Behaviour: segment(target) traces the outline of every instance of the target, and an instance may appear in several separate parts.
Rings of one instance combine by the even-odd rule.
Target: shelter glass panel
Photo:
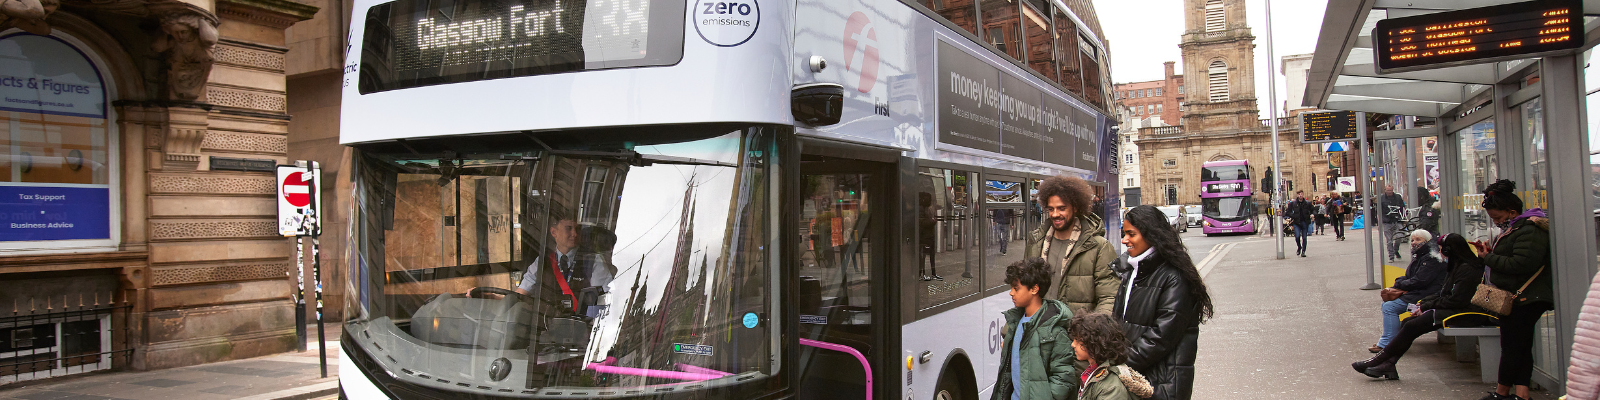
[[[1464,223],[1462,234],[1468,241],[1490,240],[1498,231],[1485,211],[1480,206],[1482,189],[1498,178],[1495,126],[1493,120],[1486,120],[1454,133],[1460,153],[1460,170],[1457,190],[1462,196],[1461,203]]]

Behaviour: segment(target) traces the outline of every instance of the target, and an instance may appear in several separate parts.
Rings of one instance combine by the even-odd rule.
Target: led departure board
[[[1357,119],[1354,112],[1346,111],[1336,111],[1332,112],[1310,113],[1301,114],[1301,143],[1316,143],[1350,141],[1357,139]]]
[[[360,90],[362,94],[429,85],[610,68],[675,64],[682,56],[684,0],[396,0],[369,8],[362,43]]]
[[[1373,32],[1376,63],[1379,73],[1399,72],[1545,56],[1569,52],[1581,46],[1584,38],[1582,0],[1543,0],[1379,20]]]

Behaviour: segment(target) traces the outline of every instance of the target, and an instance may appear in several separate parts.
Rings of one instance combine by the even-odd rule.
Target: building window
[[[1157,104],[1156,107],[1156,113],[1164,113],[1164,105],[1162,104]]]
[[[1155,106],[1153,105],[1146,105],[1147,113],[1154,113],[1155,111]]]
[[[1181,94],[1184,92],[1185,88],[1185,86],[1184,85],[1180,85],[1179,88],[1179,93]]]
[[[1225,14],[1225,10],[1221,0],[1208,0],[1205,6],[1205,32],[1217,32],[1222,31],[1226,28]]]
[[[0,250],[37,250],[66,247],[115,247],[119,229],[116,191],[113,186],[118,170],[114,162],[114,125],[108,123],[107,95],[100,71],[83,53],[60,38],[59,33],[49,36],[18,34],[0,38],[0,48],[7,49],[6,63],[0,65],[0,73],[27,82],[51,82],[52,88],[67,88],[62,90],[0,86],[0,92],[7,100],[4,111],[0,111],[0,148],[10,157],[0,158],[0,199],[5,199],[6,224],[0,227]]]
[[[1159,88],[1155,88],[1157,89],[1154,89],[1154,96],[1156,96],[1158,97],[1163,95],[1163,89]]]
[[[1130,187],[1134,186],[1134,179],[1132,178],[1128,178],[1127,177],[1125,186]]]
[[[1222,102],[1228,100],[1228,86],[1227,65],[1221,60],[1215,60],[1210,63],[1208,70],[1208,76],[1209,80],[1208,84],[1209,98],[1210,102]]]
[[[1126,154],[1125,155],[1125,163],[1130,164],[1134,163],[1134,156],[1132,153],[1128,153]]]

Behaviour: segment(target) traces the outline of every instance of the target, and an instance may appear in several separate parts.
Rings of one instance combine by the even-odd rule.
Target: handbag
[[[1471,300],[1471,304],[1476,305],[1496,314],[1507,315],[1511,312],[1515,299],[1537,278],[1545,267],[1541,267],[1517,292],[1512,293],[1494,286],[1489,282],[1489,268],[1485,267],[1484,281],[1479,284]]]

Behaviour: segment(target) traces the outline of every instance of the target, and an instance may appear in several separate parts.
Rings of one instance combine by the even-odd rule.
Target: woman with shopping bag
[[[1533,360],[1532,346],[1536,324],[1544,313],[1553,309],[1553,291],[1549,270],[1550,256],[1548,220],[1542,209],[1536,208],[1523,211],[1524,203],[1515,193],[1515,183],[1501,178],[1483,190],[1482,207],[1502,231],[1488,242],[1479,241],[1471,243],[1483,256],[1485,278],[1472,299],[1474,304],[1501,315],[1501,353],[1496,390],[1480,400],[1528,399]]]

